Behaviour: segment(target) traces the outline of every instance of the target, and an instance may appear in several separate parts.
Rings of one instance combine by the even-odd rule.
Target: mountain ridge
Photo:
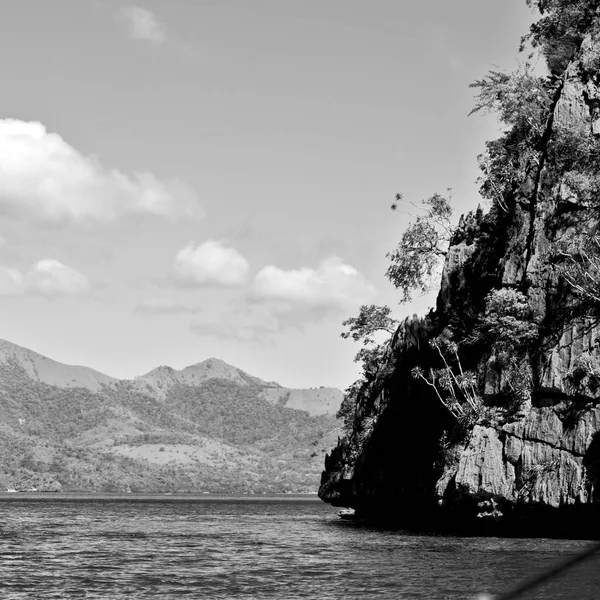
[[[334,415],[344,395],[333,388],[291,389],[254,377],[218,359],[208,359],[180,370],[162,366],[134,379],[113,379],[89,368],[65,365],[10,342],[0,341],[0,489],[55,491],[59,490],[102,491],[200,491],[252,493],[269,492],[313,492],[317,489],[324,452],[334,444],[340,430]]]
[[[33,379],[59,387],[85,387],[92,390],[98,390],[102,384],[107,384],[119,381],[119,380],[87,366],[65,364],[54,360],[34,351],[4,339],[0,339],[0,359],[3,363],[11,359],[18,361]]]
[[[274,381],[267,381],[249,374],[219,358],[211,357],[180,369],[165,365],[158,366],[144,374],[133,378],[118,378],[110,376],[87,366],[66,364],[4,339],[0,339],[0,363],[12,359],[22,366],[32,379],[62,388],[73,388],[82,387],[94,391],[100,391],[103,385],[114,385],[127,382],[143,393],[150,393],[160,398],[165,398],[167,390],[178,384],[195,385],[210,379],[222,379],[232,381],[241,385],[254,385],[264,388],[263,398],[272,403],[281,402],[289,391],[288,406],[297,410],[306,410],[312,414],[335,414],[343,397],[342,392],[330,386],[322,386],[318,388],[288,388]]]
[[[220,359],[212,357],[178,370],[169,366],[163,365],[155,368],[143,375],[136,377],[132,380],[135,384],[149,385],[156,394],[163,395],[165,388],[169,388],[178,383],[192,385],[211,379],[222,379],[236,382],[241,385],[257,385],[263,387],[271,387],[282,388],[283,386],[274,382],[267,382],[257,377],[250,375],[244,371]]]

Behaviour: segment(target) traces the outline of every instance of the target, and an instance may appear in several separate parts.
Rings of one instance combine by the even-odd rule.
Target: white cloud
[[[52,296],[55,295],[76,295],[86,293],[90,287],[87,277],[74,269],[54,259],[45,259],[36,263],[26,277],[29,289],[44,295]]]
[[[266,266],[256,275],[252,289],[252,298],[257,300],[285,302],[295,306],[317,309],[342,309],[367,302],[375,295],[375,288],[357,269],[345,263],[338,257],[333,256],[322,261],[315,270],[305,267],[298,269],[284,270],[272,265]]]
[[[181,283],[195,285],[209,285],[234,286],[242,285],[246,281],[249,268],[248,262],[237,250],[225,246],[215,240],[209,240],[194,248],[194,243],[190,243],[179,251],[176,255],[174,263],[174,268],[177,278]]]
[[[76,295],[83,294],[89,291],[90,285],[87,277],[71,267],[53,259],[43,259],[34,264],[30,271],[24,275],[18,270],[4,267],[0,267],[0,295],[18,295],[26,293],[35,293],[47,296],[66,295]]]
[[[263,343],[272,341],[280,334],[291,331],[304,332],[307,324],[320,322],[325,318],[331,318],[338,314],[350,315],[359,305],[373,300],[376,291],[372,284],[353,267],[344,263],[339,257],[330,257],[319,264],[316,269],[306,268],[284,270],[271,265],[263,268],[256,276],[248,294],[234,301],[234,305],[225,305],[202,314],[191,323],[191,328],[195,333],[220,339]]]
[[[147,41],[157,46],[166,41],[166,33],[164,27],[159,21],[154,13],[149,10],[136,6],[124,6],[119,9],[117,15],[125,20],[130,37],[135,40]]]
[[[335,256],[324,260],[315,269],[304,267],[299,269],[285,270],[272,265],[264,267],[256,276],[248,293],[233,300],[233,304],[209,307],[191,323],[191,328],[196,334],[226,340],[267,343],[276,339],[278,335],[292,331],[304,333],[308,325],[317,323],[343,315],[347,316],[355,312],[359,305],[373,301],[376,291],[372,284],[355,268]]]
[[[198,201],[193,191],[177,180],[159,180],[151,173],[146,172],[129,175],[117,170],[104,168],[97,157],[84,155],[64,141],[60,135],[48,132],[40,122],[29,122],[13,119],[0,119],[0,203],[16,211],[55,221],[63,220],[80,221],[85,219],[110,220],[127,213],[143,213],[169,217],[198,214]]]

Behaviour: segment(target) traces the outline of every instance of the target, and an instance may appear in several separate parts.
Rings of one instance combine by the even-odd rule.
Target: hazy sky
[[[107,0],[21,0],[0,5],[0,70],[2,77],[0,128],[0,336],[63,362],[87,365],[114,376],[131,378],[164,363],[178,368],[216,356],[261,377],[290,386],[350,385],[359,369],[351,360],[358,347],[339,337],[342,320],[355,314],[360,303],[392,304],[397,317],[426,312],[434,300],[419,297],[410,306],[398,305],[399,295],[384,277],[387,257],[407,223],[407,217],[388,209],[396,191],[415,201],[452,187],[458,213],[478,204],[476,156],[499,129],[492,117],[468,116],[474,95],[468,84],[494,67],[513,69],[518,61],[517,46],[533,17],[522,0],[149,0],[136,4]]]

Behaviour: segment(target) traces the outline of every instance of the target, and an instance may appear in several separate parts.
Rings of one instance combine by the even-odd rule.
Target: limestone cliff
[[[359,392],[352,430],[326,458],[320,493],[320,498],[337,506],[353,507],[360,516],[400,519],[404,524],[415,524],[420,516],[428,523],[460,519],[477,523],[548,515],[566,515],[566,523],[577,514],[600,514],[600,323],[598,307],[582,302],[565,276],[564,249],[573,247],[583,228],[594,236],[598,230],[598,189],[575,185],[584,168],[566,155],[573,150],[570,140],[576,135],[579,144],[597,149],[600,132],[600,72],[598,22],[597,17],[580,37],[563,69],[548,78],[549,99],[543,130],[529,154],[519,154],[521,178],[502,190],[502,198],[485,214],[480,210],[461,219],[446,257],[436,309],[424,318],[413,317],[403,322],[392,339],[385,356]],[[463,364],[476,374],[482,409],[457,424],[432,387],[410,375],[416,365],[428,369],[440,360],[429,341],[451,329],[461,349]],[[523,347],[512,346],[510,369],[491,337],[477,336],[486,310],[486,299],[492,290],[516,290],[527,300],[527,320],[536,333],[534,340]]]

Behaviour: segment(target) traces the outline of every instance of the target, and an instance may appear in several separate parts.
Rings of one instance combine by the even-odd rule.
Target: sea
[[[289,599],[351,600],[356,599],[475,599],[481,594],[504,594],[518,583],[584,550],[591,542],[568,540],[459,537],[420,535],[339,519],[336,510],[312,496],[252,497],[167,495],[154,496],[136,495],[1,494],[0,499],[0,597],[4,600],[29,599]],[[588,600],[600,598],[600,558],[599,554],[554,580],[518,598]]]

